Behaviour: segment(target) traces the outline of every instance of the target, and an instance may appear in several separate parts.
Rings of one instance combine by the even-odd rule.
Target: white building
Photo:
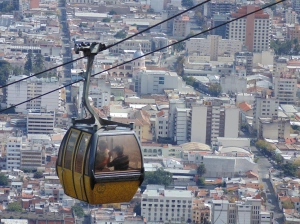
[[[168,137],[168,112],[163,110],[156,114],[155,125],[155,133],[156,139],[157,141],[158,137],[162,137],[163,138]]]
[[[247,80],[245,77],[241,77],[236,75],[232,75],[228,76],[220,77],[220,83],[222,90],[223,93],[232,93],[230,92],[237,93],[243,93],[247,92]]]
[[[182,79],[182,78],[178,76],[176,72],[159,71],[153,70],[144,70],[146,71],[141,71],[136,74],[135,83],[135,92],[142,95],[151,94],[160,94],[164,93],[164,89],[179,89],[177,90],[182,91],[186,90],[191,91],[191,88],[185,85],[185,83]]]
[[[27,134],[51,134],[54,132],[55,114],[50,112],[51,113],[28,113],[27,118]]]
[[[168,144],[149,143],[142,143],[142,152],[144,157],[170,157],[181,158],[182,150],[181,146],[179,146]]]
[[[271,224],[272,220],[271,213],[263,212],[261,216],[261,199],[254,199],[248,198],[243,201],[238,201],[231,203],[227,200],[213,200],[212,209],[212,217],[211,221],[215,224],[231,223],[250,224],[255,224],[266,223]]]
[[[186,105],[184,99],[170,99],[169,102],[169,112],[168,119],[169,117],[168,128],[168,137],[170,138],[174,138],[175,120],[176,112],[176,108],[186,108]]]
[[[211,102],[204,102],[204,105],[194,106],[192,108],[191,115],[190,138],[190,142],[199,142],[204,143],[210,145],[214,145],[217,141],[217,137],[225,137],[236,138],[238,137],[239,123],[239,109],[234,106],[226,106],[219,102],[215,101]]]
[[[47,78],[39,78],[33,77],[28,79],[9,86],[7,88],[7,104],[8,106],[17,104],[37,96],[41,95],[59,87],[59,83],[57,78],[53,77],[49,79]],[[48,112],[51,111],[55,111],[59,109],[61,104],[60,97],[60,91],[55,91],[39,98],[30,101],[26,104],[23,104],[15,108],[16,112],[27,113],[27,110],[43,110]],[[24,76],[12,76],[8,78],[8,83],[10,83],[28,77],[23,75]]]
[[[286,10],[285,15],[285,20],[287,21],[284,21],[288,24],[293,24],[298,23],[297,18],[298,14],[290,8]]]
[[[45,149],[43,145],[41,144],[35,144],[29,143],[29,144],[22,147],[21,154],[21,168],[24,169],[24,168],[35,169],[38,167],[41,167],[44,163],[45,165]]]
[[[162,12],[164,8],[164,4],[165,4],[163,0],[150,0],[150,6],[154,11],[154,12],[158,13]]]
[[[284,104],[293,104],[296,102],[297,98],[296,94],[297,92],[297,78],[288,74],[282,74],[278,75],[275,75],[274,80],[274,95],[279,101],[279,103]]]
[[[205,155],[201,156],[201,161],[198,161],[205,165],[207,171],[205,175],[207,177],[228,177],[232,178],[236,176],[251,170],[254,172],[258,171],[256,162],[255,164],[251,158],[251,154],[246,155],[246,150],[239,148],[235,147],[234,149],[236,150],[238,154],[241,153],[245,153],[245,155],[240,157],[235,157],[236,153],[231,153],[233,154],[228,153],[227,156]]]
[[[193,195],[191,191],[185,190],[168,190],[164,189],[164,186],[156,185],[147,185],[147,189],[143,192],[142,196],[141,209],[141,215],[147,219],[147,223],[156,223],[160,221],[167,222],[170,220],[171,224],[181,223],[185,223],[192,219],[192,205]]]
[[[178,145],[181,144],[188,142],[188,134],[189,118],[189,114],[191,110],[192,109],[184,108],[176,108],[175,119],[174,132],[174,140]]]
[[[108,106],[110,105],[111,87],[111,83],[102,79],[95,79],[96,83],[96,85],[92,85],[90,88],[89,92],[89,96],[93,99],[94,105],[95,107],[100,108],[104,106]]]
[[[20,169],[21,159],[21,151],[20,153],[22,146],[22,138],[20,137],[8,137],[8,141],[6,145],[6,158],[7,156],[6,164],[6,168],[7,170]]]
[[[196,53],[201,56],[210,56],[210,60],[213,61],[217,61],[218,57],[218,56],[222,55],[226,52],[230,54],[230,55],[234,55],[236,52],[240,52],[242,49],[243,44],[242,41],[238,40],[234,40],[222,39],[222,37],[217,35],[210,35],[206,37],[208,38],[192,38],[187,41],[186,42],[186,50],[190,53]]]
[[[261,92],[263,93],[259,96],[257,96],[256,95],[255,100],[253,107],[253,126],[252,126],[254,130],[258,130],[259,126],[259,118],[271,118],[278,115],[278,111],[279,103],[278,99],[271,97],[267,96],[265,92]]]

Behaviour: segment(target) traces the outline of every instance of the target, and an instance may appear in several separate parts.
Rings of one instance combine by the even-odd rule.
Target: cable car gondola
[[[144,179],[144,169],[140,143],[133,129],[133,123],[129,124],[125,124],[102,119],[95,112],[89,103],[88,97],[91,69],[95,55],[106,48],[103,44],[93,43],[90,45],[83,44],[74,47],[76,52],[83,51],[84,55],[88,57],[87,71],[84,77],[83,100],[83,104],[92,116],[87,119],[73,119],[73,123],[65,135],[63,139],[60,147],[56,164],[56,171],[62,185],[65,193],[71,197],[92,204],[101,204],[110,203],[127,202],[131,200]]]

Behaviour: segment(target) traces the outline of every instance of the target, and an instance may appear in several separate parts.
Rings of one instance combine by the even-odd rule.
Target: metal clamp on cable
[[[78,54],[79,54],[79,51],[82,51],[84,54],[84,56],[95,55],[100,52],[107,49],[106,45],[101,43],[98,43],[94,42],[90,44],[89,42],[83,43],[83,42],[79,44],[75,44],[74,49],[75,53]]]

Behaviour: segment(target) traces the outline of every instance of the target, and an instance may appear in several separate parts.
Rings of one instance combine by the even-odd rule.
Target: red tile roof
[[[252,105],[247,104],[249,103],[243,102],[238,105],[240,109],[244,111],[245,112],[246,112],[252,109],[251,106]]]

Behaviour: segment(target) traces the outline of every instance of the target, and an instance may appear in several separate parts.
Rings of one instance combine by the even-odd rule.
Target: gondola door
[[[73,182],[73,164],[75,151],[78,140],[80,136],[80,131],[75,129],[71,129],[69,133],[68,139],[64,150],[63,161],[63,170],[62,175],[64,190],[66,194],[74,198],[77,198],[74,185]]]
[[[73,180],[75,189],[77,196],[78,199],[83,201],[87,201],[87,198],[85,190],[84,179],[84,169],[85,161],[86,159],[88,163],[88,158],[86,155],[89,149],[90,145],[90,141],[92,136],[91,134],[86,132],[82,132],[80,139],[77,146],[74,159]]]

